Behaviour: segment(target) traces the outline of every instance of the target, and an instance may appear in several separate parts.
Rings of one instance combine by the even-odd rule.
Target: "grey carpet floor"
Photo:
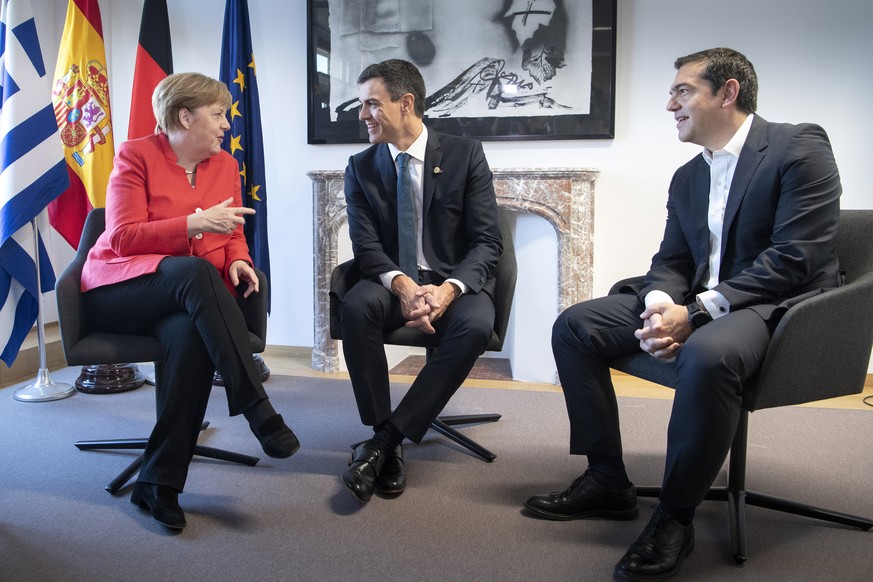
[[[345,470],[351,443],[369,436],[358,418],[348,381],[274,376],[265,384],[273,402],[299,436],[303,449],[288,460],[266,458],[242,418],[229,418],[222,388],[214,389],[201,443],[263,457],[255,468],[195,458],[181,503],[190,523],[180,535],[170,533],[129,502],[130,485],[114,496],[102,489],[136,454],[130,451],[79,451],[72,445],[75,440],[147,436],[154,418],[154,387],[113,395],[78,395],[56,402],[24,403],[12,399],[14,387],[0,391],[0,581],[21,581],[392,580],[610,580],[613,566],[647,523],[654,501],[640,498],[641,516],[633,522],[584,521],[551,522],[523,516],[520,503],[531,494],[563,489],[585,467],[567,452],[568,425],[561,394],[465,388],[454,396],[445,413],[501,412],[501,421],[462,429],[499,455],[493,463],[483,462],[431,431],[420,445],[405,445],[409,479],[408,490],[396,499],[374,498],[363,507],[344,489],[338,476]],[[873,414],[863,411],[787,408],[753,413],[750,431],[748,489],[873,517]],[[873,580],[873,533],[752,507],[748,509],[749,561],[740,568],[731,559],[726,503],[704,502],[695,521],[697,544],[678,580]],[[626,462],[636,485],[659,484],[670,401],[624,398],[620,400]],[[54,380],[72,382],[78,370],[68,369],[53,374]],[[394,386],[398,398],[405,386]]]

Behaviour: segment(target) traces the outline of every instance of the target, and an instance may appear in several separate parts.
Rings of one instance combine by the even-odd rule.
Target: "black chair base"
[[[728,483],[727,487],[711,487],[704,500],[724,501],[728,502],[733,558],[737,564],[741,565],[747,560],[746,506],[750,505],[853,527],[866,531],[873,527],[873,520],[858,516],[846,514],[770,496],[745,489],[745,475],[749,411],[742,410],[736,434],[729,454]],[[637,495],[641,497],[660,497],[661,487],[644,487],[636,487]]]
[[[120,439],[78,441],[73,444],[80,450],[141,450],[145,448],[148,439],[140,438]],[[197,444],[194,455],[202,457],[216,459],[255,467],[260,458]],[[109,493],[114,494],[128,482],[139,470],[143,461],[143,456],[139,455],[135,460],[104,488]],[[206,429],[210,423],[204,422],[201,426],[201,431]]]
[[[473,440],[454,429],[452,426],[464,424],[495,422],[501,418],[501,414],[476,414],[470,415],[440,416],[432,422],[431,427],[435,430],[473,453],[481,458],[486,462],[492,462],[496,457],[496,455]]]

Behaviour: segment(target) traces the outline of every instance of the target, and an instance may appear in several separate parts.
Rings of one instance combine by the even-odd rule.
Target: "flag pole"
[[[34,382],[17,390],[12,394],[15,400],[26,402],[38,402],[58,400],[68,397],[75,393],[74,387],[70,384],[54,382],[51,377],[47,368],[45,350],[45,340],[43,314],[43,299],[42,295],[39,245],[39,231],[37,226],[36,217],[31,222],[34,231],[35,261],[37,280],[37,291],[38,313],[37,318],[38,346],[40,362],[40,367]]]

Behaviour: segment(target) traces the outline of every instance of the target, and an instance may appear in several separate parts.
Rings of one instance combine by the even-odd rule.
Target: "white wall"
[[[814,121],[826,127],[832,141],[844,184],[843,208],[873,208],[873,194],[864,178],[873,120],[866,103],[873,92],[868,58],[873,52],[873,4],[868,0],[825,2],[810,0],[659,1],[619,0],[617,35],[616,137],[612,140],[484,143],[491,167],[596,167],[601,173],[596,186],[594,292],[603,295],[616,279],[644,272],[662,234],[666,188],[674,169],[697,153],[698,147],[677,142],[672,116],[664,109],[675,57],[713,46],[729,46],[746,54],[755,65],[760,79],[759,114],[772,121]],[[313,345],[312,234],[311,184],[304,172],[317,169],[341,169],[360,145],[311,146],[306,144],[306,13],[304,0],[249,0],[264,128],[274,300],[267,341],[272,345],[305,346]],[[175,71],[195,70],[218,77],[224,5],[220,0],[169,0]],[[101,0],[116,141],[126,136],[130,91],[142,0]],[[521,286],[517,306],[557,296],[552,265],[539,269],[543,252],[556,253],[550,232],[526,219],[518,223]],[[525,378],[536,380],[554,378],[548,338],[553,315],[515,320],[514,355],[534,354],[524,361]],[[66,10],[66,0],[33,1],[48,68],[52,70]],[[70,260],[60,241],[55,247],[56,264]]]

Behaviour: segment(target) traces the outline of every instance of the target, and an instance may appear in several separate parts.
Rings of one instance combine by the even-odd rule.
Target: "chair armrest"
[[[337,340],[341,340],[342,336],[340,314],[340,305],[346,293],[361,279],[359,270],[354,259],[351,259],[336,266],[331,273],[329,288],[330,303],[329,308],[329,329],[331,338]]]
[[[84,315],[84,304],[80,290],[83,263],[74,259],[56,280],[55,287],[60,337],[65,357],[69,364],[69,356],[71,351],[79,341],[89,330],[86,326],[86,319]]]
[[[511,315],[512,306],[517,279],[518,268],[511,226],[511,210],[501,207],[499,211],[501,233],[503,244],[503,249],[494,272],[495,282],[495,316],[493,334],[486,349],[490,351],[498,351],[502,350]]]
[[[845,395],[859,393],[863,388],[873,343],[873,311],[869,307],[873,301],[873,273],[868,273],[849,284],[806,299],[788,310],[778,325],[772,337],[754,389],[745,395],[745,406],[750,410],[810,402]]]
[[[626,286],[629,291],[641,285],[644,280],[644,276],[636,276],[632,277],[626,278],[615,283],[609,290],[608,295],[620,294]]]
[[[238,303],[242,311],[249,330],[259,341],[252,349],[256,352],[262,352],[266,345],[267,325],[267,318],[268,316],[267,307],[269,303],[270,294],[269,283],[265,274],[260,269],[254,268],[259,281],[259,293],[252,293],[246,300],[238,295]]]

